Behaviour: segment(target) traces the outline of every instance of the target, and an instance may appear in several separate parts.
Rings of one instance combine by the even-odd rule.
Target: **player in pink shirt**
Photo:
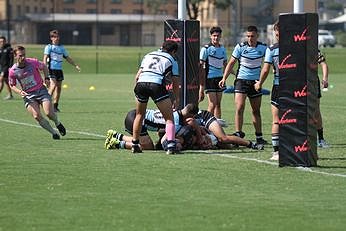
[[[53,129],[48,120],[43,117],[40,110],[40,106],[42,106],[43,110],[49,119],[53,121],[61,135],[64,136],[66,133],[65,127],[62,124],[58,119],[56,114],[53,109],[51,101],[51,97],[48,92],[46,87],[43,84],[43,80],[40,71],[43,71],[44,77],[48,77],[48,70],[46,66],[41,62],[36,59],[30,58],[25,58],[25,48],[22,46],[16,46],[13,52],[16,63],[10,68],[9,73],[9,84],[12,90],[22,96],[26,107],[28,111],[39,124],[43,128],[52,134],[53,139],[60,139],[59,134]],[[20,85],[21,89],[17,88],[17,81]]]

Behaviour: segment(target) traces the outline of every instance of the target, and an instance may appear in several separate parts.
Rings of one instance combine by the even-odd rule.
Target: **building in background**
[[[0,11],[1,29],[6,31],[8,20],[10,27],[14,32],[14,38],[11,38],[12,43],[38,43],[40,44],[49,42],[48,32],[53,29],[58,29],[62,35],[62,43],[67,44],[92,45],[112,45],[135,46],[152,46],[162,43],[163,35],[163,21],[169,19],[175,18],[177,14],[177,4],[176,0],[153,1],[159,3],[153,4],[149,7],[143,0],[0,0]]]
[[[163,35],[163,20],[177,18],[178,0],[0,0],[0,26],[1,32],[9,30],[13,31],[10,35],[11,43],[24,43],[43,44],[49,42],[48,32],[53,29],[58,29],[62,34],[62,43],[67,44],[92,45],[152,46],[157,46],[162,43]],[[264,39],[268,24],[272,24],[278,17],[279,13],[292,12],[294,0],[232,0],[230,5],[224,9],[219,9],[215,7],[212,0],[205,0],[200,2],[198,20],[200,20],[202,43],[208,40],[210,26],[218,25],[223,28],[224,45],[232,45],[242,39],[243,32],[248,25],[252,24],[258,26]],[[324,0],[305,0],[304,5],[304,12],[317,12],[319,2]]]

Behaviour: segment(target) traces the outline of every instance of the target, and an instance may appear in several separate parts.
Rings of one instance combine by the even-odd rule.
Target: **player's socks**
[[[43,128],[52,134],[57,134],[56,132],[50,124],[49,121],[42,117],[38,122],[42,128]]]
[[[323,128],[319,128],[321,129],[317,129],[318,136],[318,140],[324,140]]]
[[[278,151],[279,149],[279,134],[277,133],[273,133],[272,136],[272,144],[274,152]]]
[[[166,123],[166,128],[165,128],[167,140],[170,141],[175,141],[175,126],[173,122],[170,121]]]
[[[257,144],[267,144],[268,142],[267,141],[263,139],[263,134],[261,133],[257,133],[256,131],[255,136],[256,134],[256,140]]]
[[[232,134],[241,138],[244,138],[245,137],[245,133],[241,131],[237,131],[234,133]]]
[[[115,138],[119,140],[120,141],[124,140],[123,139],[124,134],[123,136],[123,134],[116,131],[114,131],[113,136]]]

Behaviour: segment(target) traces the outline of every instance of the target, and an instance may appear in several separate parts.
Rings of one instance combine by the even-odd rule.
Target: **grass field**
[[[276,162],[268,161],[271,155],[271,146],[267,146],[263,152],[251,151],[247,149],[210,151],[187,151],[183,155],[167,156],[163,152],[147,151],[140,155],[135,155],[125,150],[104,150],[103,145],[106,131],[111,128],[122,131],[124,115],[135,106],[132,88],[139,54],[143,50],[134,48],[131,56],[121,66],[118,62],[124,58],[120,49],[99,48],[110,55],[105,61],[113,71],[95,75],[95,66],[90,66],[96,61],[87,61],[93,54],[95,48],[85,48],[70,47],[71,56],[82,66],[82,73],[75,73],[66,63],[65,82],[69,87],[63,91],[59,116],[66,127],[68,134],[60,140],[52,140],[50,135],[36,124],[24,109],[22,100],[17,96],[11,101],[3,101],[4,91],[0,96],[0,231],[15,230],[165,230],[264,230],[268,231],[317,230],[345,230],[346,204],[346,142],[344,137],[346,133],[345,100],[346,81],[343,67],[346,54],[346,49],[325,49],[330,69],[330,84],[334,87],[323,93],[321,108],[324,118],[325,136],[331,145],[330,149],[319,149],[319,167],[309,169],[279,168]],[[262,113],[265,139],[270,140],[271,119],[269,97],[264,95]],[[229,122],[233,121],[234,113],[233,95],[225,94],[222,102],[223,116]],[[244,130],[248,139],[255,139],[247,105]],[[32,47],[33,54],[40,54],[40,47]],[[225,131],[233,133],[233,122]],[[264,87],[270,89],[271,76]],[[95,86],[95,91],[88,91],[91,85]],[[206,109],[206,101],[199,106]],[[109,64],[116,59],[117,65]]]

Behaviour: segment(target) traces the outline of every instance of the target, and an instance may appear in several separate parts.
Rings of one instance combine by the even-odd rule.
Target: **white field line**
[[[201,151],[201,152],[209,154],[217,155],[223,157],[237,159],[241,160],[257,162],[257,163],[261,163],[269,165],[278,166],[277,162],[270,161],[257,159],[256,158],[242,157],[230,154],[218,154],[212,151]],[[346,178],[346,174],[341,174],[331,173],[320,171],[314,170],[310,168],[302,167],[298,167],[294,169],[296,169],[302,171],[304,171],[314,173],[331,176],[341,177]],[[35,125],[27,123],[19,122],[0,118],[0,121],[17,125],[21,125],[38,128],[42,128],[38,125]],[[106,136],[98,134],[86,132],[78,131],[73,131],[67,130],[68,133],[73,133],[83,135],[106,138],[104,137]]]
[[[0,121],[13,124],[18,125],[22,125],[31,127],[40,128],[42,128],[38,125],[37,125],[26,123],[14,121],[9,120],[0,118]],[[94,133],[85,132],[79,131],[75,131],[67,130],[67,133],[73,133],[77,134],[90,136],[99,137],[105,138],[106,137],[105,135],[101,135]]]
[[[271,161],[261,160],[254,158],[242,157],[234,155],[220,154],[216,154],[216,155],[225,157],[249,161],[253,161],[258,163],[262,163],[272,165],[278,166],[278,163],[276,162]],[[314,170],[310,168],[306,167],[296,167],[295,169],[302,171],[310,172],[315,173],[332,176],[342,177],[346,178],[346,176],[345,174],[341,174],[331,173],[320,171]]]

